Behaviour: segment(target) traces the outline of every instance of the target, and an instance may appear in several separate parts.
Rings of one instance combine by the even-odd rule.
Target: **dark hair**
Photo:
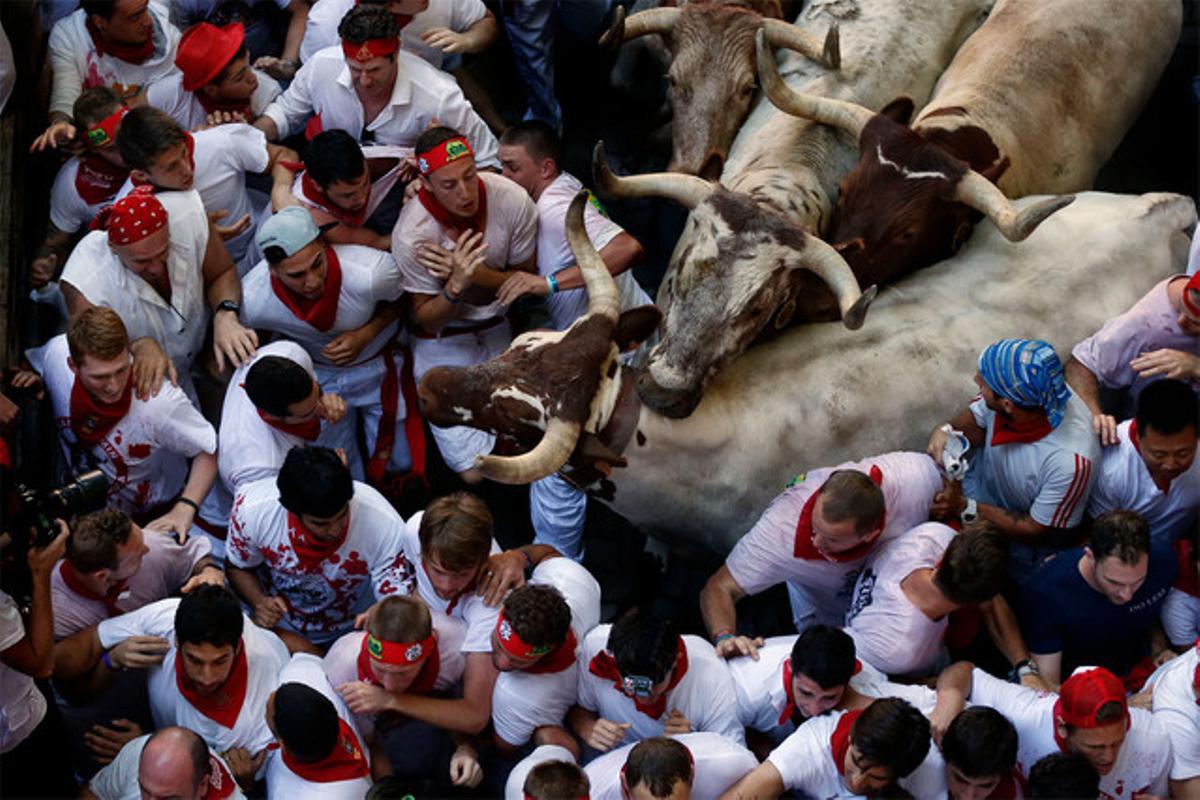
[[[104,86],[99,86],[86,89],[76,98],[72,108],[72,115],[77,127],[81,129],[86,129],[95,125],[118,110],[123,104],[122,99],[109,88]]]
[[[466,491],[459,491],[436,499],[427,506],[422,516],[418,533],[422,555],[435,555],[443,567],[453,572],[459,572],[476,568],[487,559],[491,549],[493,530],[493,519],[486,505],[480,498]]]
[[[278,417],[289,416],[289,407],[308,398],[313,390],[314,378],[299,364],[283,356],[268,355],[260,358],[252,364],[245,375],[244,386],[247,395],[255,407],[268,414]]]
[[[177,608],[174,623],[176,637],[179,644],[208,644],[218,647],[229,645],[236,649],[243,635],[244,619],[238,599],[226,587],[204,584],[197,587],[183,596]]]
[[[80,516],[71,531],[67,541],[66,557],[76,572],[85,574],[104,569],[115,569],[118,565],[118,548],[129,540],[132,530],[132,521],[124,512],[114,509],[105,509]]]
[[[590,792],[590,782],[585,772],[575,763],[558,760],[539,763],[527,775],[523,785],[524,795],[535,800],[577,800],[588,797]]]
[[[1135,419],[1138,431],[1143,434],[1150,430],[1162,435],[1174,435],[1190,427],[1195,434],[1200,428],[1200,400],[1192,389],[1182,381],[1171,379],[1160,379],[1146,386],[1138,396]]]
[[[319,518],[336,517],[347,505],[355,493],[350,471],[335,451],[322,446],[294,446],[288,452],[277,476],[276,483],[280,496],[280,503],[288,510],[296,514],[306,514]]]
[[[1013,724],[1002,714],[989,706],[974,706],[963,711],[951,722],[944,735],[941,747],[944,760],[969,777],[977,779],[1008,775],[1016,764],[1018,745],[1018,736]]]
[[[1134,565],[1145,555],[1150,552],[1151,543],[1149,527],[1145,520],[1135,512],[1126,510],[1115,510],[1103,514],[1094,521],[1090,532],[1088,545],[1094,558],[1097,563],[1109,557],[1114,557],[1125,564]]]
[[[117,0],[80,0],[79,6],[85,13],[89,17],[95,15],[107,20],[111,19],[112,15],[115,10]]]
[[[418,137],[414,145],[414,152],[418,154],[425,153],[440,144],[450,139],[463,135],[454,129],[446,126],[435,126],[426,129]]]
[[[624,614],[611,628],[607,642],[607,646],[623,675],[639,675],[651,677],[656,683],[664,679],[675,663],[679,636],[677,628],[673,621],[646,614],[634,608]]]
[[[557,168],[561,162],[561,141],[558,134],[552,126],[541,120],[525,120],[510,126],[500,137],[500,144],[522,147],[533,161],[539,162],[547,158],[553,160]]]
[[[282,744],[290,755],[301,763],[314,763],[327,757],[338,744],[340,729],[338,714],[332,702],[320,692],[304,684],[290,682],[281,684],[275,693],[274,708],[274,728]]]
[[[1056,752],[1043,757],[1034,764],[1030,771],[1024,797],[1032,799],[1041,798],[1048,800],[1093,800],[1099,795],[1100,776],[1086,757],[1078,753]]]
[[[504,601],[503,609],[520,639],[533,647],[556,647],[566,641],[571,621],[570,609],[560,592],[555,587],[539,584],[527,584],[511,592]]]
[[[249,47],[243,43],[242,48],[232,56],[212,80],[205,85],[217,86],[228,78],[234,63],[240,59],[249,55]]]
[[[982,603],[992,598],[1000,591],[1008,574],[1008,542],[997,526],[987,520],[978,520],[965,526],[962,531],[951,539],[934,574],[934,583],[941,592],[954,603],[961,605]]]
[[[825,689],[846,685],[855,671],[856,653],[853,639],[841,629],[821,624],[816,624],[808,627],[795,641],[790,658],[793,675],[804,675]]]
[[[160,110],[151,106],[141,106],[133,109],[123,117],[117,132],[117,146],[126,165],[132,169],[147,170],[160,155],[169,149],[187,141],[187,134],[175,120]]]
[[[304,160],[305,168],[309,176],[321,187],[326,188],[338,181],[351,181],[359,179],[368,168],[360,144],[347,133],[339,128],[322,132],[311,140]]]
[[[866,708],[852,726],[850,739],[866,763],[888,769],[893,781],[908,775],[918,767],[928,754],[931,732],[929,720],[908,702],[898,698],[882,698],[874,701]]]
[[[363,43],[371,39],[386,39],[399,36],[400,28],[393,15],[384,7],[376,5],[356,5],[344,15],[338,27],[338,35],[343,41],[355,44]]]
[[[856,470],[834,470],[817,492],[823,496],[822,515],[830,524],[854,520],[856,534],[863,535],[878,527],[883,523],[885,511],[885,500],[881,489],[865,474]]]
[[[693,782],[693,759],[686,746],[677,740],[660,736],[645,739],[637,743],[628,754],[624,769],[626,783],[630,790],[643,783],[655,798],[670,797],[677,782],[682,781],[690,787]]]

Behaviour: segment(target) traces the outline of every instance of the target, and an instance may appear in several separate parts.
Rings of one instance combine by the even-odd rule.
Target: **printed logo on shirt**
[[[870,567],[864,569],[857,591],[852,599],[851,606],[846,616],[846,622],[848,623],[872,603],[874,589],[877,582],[877,576]]]

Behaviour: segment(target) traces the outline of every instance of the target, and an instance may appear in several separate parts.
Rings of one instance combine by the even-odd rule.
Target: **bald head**
[[[139,766],[139,782],[144,798],[185,798],[189,800],[197,800],[203,796],[210,768],[208,747],[199,735],[188,729],[180,727],[168,727],[157,732],[148,739],[142,753]]]

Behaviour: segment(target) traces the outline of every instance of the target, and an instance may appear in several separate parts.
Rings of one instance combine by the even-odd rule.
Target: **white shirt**
[[[525,800],[524,785],[530,772],[541,764],[553,761],[561,761],[569,763],[576,763],[575,755],[569,750],[559,745],[546,744],[537,747],[527,756],[519,761],[510,772],[506,780],[504,795],[505,800]],[[594,796],[594,792],[588,796]]]
[[[88,204],[79,193],[75,185],[78,172],[84,161],[80,158],[71,158],[62,165],[57,174],[51,189],[50,220],[57,229],[66,233],[75,233],[86,227],[101,209],[112,203],[117,194],[96,204]]]
[[[322,130],[342,129],[355,139],[390,145],[411,146],[435,118],[443,125],[453,128],[468,139],[480,165],[499,167],[497,140],[463,95],[453,79],[415,55],[400,50],[397,54],[398,72],[390,99],[371,123],[365,123],[365,111],[354,88],[342,49],[339,44],[319,51],[301,67],[290,85],[262,114],[275,122],[281,140],[303,129],[314,114],[320,117]]]
[[[265,776],[269,797],[306,800],[362,800],[372,783],[369,775],[354,779],[321,783],[310,781],[293,772],[283,760],[281,750],[273,750],[267,760]],[[369,760],[369,752],[365,741],[358,730],[352,715],[342,699],[330,684],[323,671],[321,659],[314,655],[297,653],[279,675],[279,684],[298,683],[318,691],[334,705],[340,719],[347,723],[353,732],[364,757]]]
[[[536,203],[538,215],[537,264],[539,273],[545,277],[575,265],[576,261],[567,241],[565,228],[567,211],[573,198],[584,186],[574,175],[563,172],[543,190]],[[556,330],[564,330],[587,311],[587,289],[580,287],[561,291],[546,298],[547,309]],[[598,252],[624,231],[599,208],[596,202],[589,202],[584,209],[584,225],[589,239]],[[614,276],[620,296],[621,311],[643,305],[652,305],[653,301],[638,284],[631,269]]]
[[[46,700],[37,687],[33,677],[0,662],[0,753],[5,753],[16,747],[40,724],[46,713]],[[0,591],[0,652],[7,650],[25,639],[25,630],[19,610],[13,598],[5,592]]]
[[[404,159],[413,155],[413,148],[384,145],[374,145],[369,144],[360,146],[370,173],[372,169],[372,160],[393,160],[396,164],[379,176],[371,179],[364,220],[370,219],[382,202],[398,183],[404,164]],[[332,214],[330,208],[307,196],[303,188],[305,170],[302,170],[296,174],[292,189],[293,195],[302,205]]]
[[[717,733],[707,732],[693,732],[670,737],[684,744],[692,755],[695,767],[691,797],[695,800],[715,800],[758,765],[758,761],[750,751],[743,746]],[[622,800],[620,775],[636,742],[613,750],[591,761],[584,769],[590,784],[589,800]]]
[[[1193,681],[1198,662],[1198,649],[1193,647],[1163,667],[1153,690],[1153,717],[1166,732],[1171,744],[1173,759],[1169,779],[1183,781],[1200,777],[1200,707]]]
[[[133,395],[128,413],[109,431],[102,442],[93,447],[80,447],[71,428],[70,394],[76,377],[67,364],[68,348],[64,333],[53,339],[44,347],[27,353],[33,366],[41,375],[50,397],[64,453],[73,473],[78,475],[91,469],[100,469],[110,481],[108,493],[109,505],[132,514],[139,514],[156,508],[176,497],[185,485],[189,470],[188,460],[201,453],[214,453],[217,445],[216,433],[183,392],[165,380],[156,396],[144,401]]]
[[[726,565],[735,581],[747,594],[754,595],[784,581],[804,588],[817,609],[817,622],[833,625],[842,625],[855,581],[867,556],[844,562],[793,557],[797,523],[806,503],[835,470],[852,469],[868,474],[876,466],[883,475],[881,487],[885,501],[885,527],[878,541],[884,542],[899,536],[928,519],[933,497],[942,487],[941,475],[933,460],[923,453],[893,452],[862,460],[810,471],[776,498],[751,529],[738,542],[726,560]]]
[[[415,15],[401,31],[401,48],[421,57],[434,67],[441,69],[447,56],[444,52],[425,43],[421,37],[428,30],[439,27],[462,33],[486,15],[486,7],[481,0],[431,0],[426,10]],[[316,0],[309,12],[300,51],[301,62],[308,62],[319,50],[341,43],[337,31],[342,18],[355,4],[354,0]]]
[[[49,109],[72,117],[73,104],[83,90],[99,86],[109,87],[123,100],[130,100],[142,86],[177,70],[174,63],[180,32],[168,19],[167,3],[151,2],[148,9],[153,19],[154,53],[142,64],[131,64],[108,54],[100,56],[86,27],[87,13],[80,9],[58,21],[49,34],[49,62],[54,77]]]
[[[538,218],[537,209],[523,188],[503,176],[488,172],[478,172],[486,188],[487,211],[483,242],[487,247],[484,260],[485,266],[500,271],[507,271],[510,265],[520,264],[534,256],[537,242]],[[401,285],[407,291],[423,295],[438,295],[446,283],[434,276],[416,259],[416,248],[422,244],[438,244],[452,252],[455,248],[455,240],[417,199],[404,204],[396,223],[392,237],[392,251],[401,273]],[[482,307],[465,301],[457,307],[457,320],[484,320],[503,315],[508,309],[496,300]]]
[[[946,618],[931,620],[906,597],[901,587],[902,581],[916,570],[935,568],[955,534],[954,530],[941,523],[929,522],[917,527],[904,536],[886,544],[873,553],[856,582],[850,609],[847,613],[845,630],[854,641],[858,657],[888,675],[925,675],[934,669],[942,637],[948,622]]]
[[[152,734],[147,733],[128,742],[111,762],[94,775],[88,785],[89,790],[101,800],[141,800],[142,796],[140,785],[140,758],[148,741]],[[231,792],[226,797],[230,800],[241,800],[245,797],[228,767],[218,754],[209,749],[210,771],[209,783],[211,790],[219,796],[225,791]]]
[[[204,343],[209,321],[202,268],[208,240],[209,222],[199,193],[191,189],[186,192],[162,192],[155,195],[169,215],[170,249],[167,267],[172,293],[169,303],[143,279],[124,267],[109,247],[107,231],[93,231],[84,236],[68,258],[61,277],[62,282],[71,284],[93,305],[107,306],[118,313],[125,325],[131,341],[144,337],[155,339],[175,365],[180,381],[184,380]]]
[[[366,610],[376,597],[401,592],[412,583],[412,567],[401,551],[399,538],[404,522],[384,497],[369,485],[354,482],[345,541],[311,573],[302,567],[292,544],[293,515],[281,504],[275,478],[268,478],[243,485],[234,499],[226,552],[229,565],[250,571],[263,566],[267,575],[262,591],[285,598],[289,609],[279,623],[317,643],[326,643],[351,630],[356,613]]]
[[[267,698],[278,686],[280,672],[290,659],[287,648],[275,634],[259,627],[243,615],[242,645],[246,653],[248,668],[247,689],[241,709],[233,727],[228,728],[201,713],[180,692],[177,685],[175,661],[178,656],[174,627],[175,614],[181,600],[172,598],[156,602],[130,613],[101,622],[98,627],[99,641],[106,650],[132,636],[156,636],[166,639],[171,645],[161,664],[148,670],[148,687],[152,714],[156,727],[176,725],[194,730],[216,751],[222,752],[235,747],[242,747],[255,754],[270,744],[274,739],[264,719]]]
[[[1131,419],[1117,425],[1119,444],[1104,449],[1098,477],[1090,498],[1088,512],[1094,518],[1107,511],[1125,509],[1134,511],[1146,521],[1155,540],[1173,540],[1188,535],[1194,528],[1197,510],[1200,506],[1200,459],[1194,460],[1186,472],[1172,480],[1166,492],[1158,488],[1129,434]]]
[[[634,742],[662,734],[664,724],[671,710],[676,708],[689,720],[693,731],[708,731],[721,734],[740,744],[744,744],[744,729],[738,718],[736,697],[724,660],[718,657],[710,644],[696,636],[686,635],[682,637],[687,651],[688,670],[678,684],[666,694],[665,709],[661,718],[656,719],[638,710],[634,700],[615,687],[612,680],[595,675],[589,669],[590,660],[606,648],[612,624],[595,627],[584,640],[579,662],[579,705],[610,721],[631,724],[625,736],[625,741]]]
[[[999,445],[992,444],[996,415],[980,397],[970,404],[970,409],[977,424],[986,430],[986,444],[976,466],[981,493],[976,499],[1010,510],[1028,514],[1039,524],[1057,528],[1072,528],[1081,522],[1102,455],[1101,446],[1092,426],[1092,414],[1081,400],[1072,392],[1060,425],[1038,441],[1029,443],[1015,442]]]
[[[973,684],[970,699],[974,704],[992,706],[1012,722],[1019,736],[1017,767],[1027,779],[1031,767],[1042,757],[1060,751],[1054,736],[1055,729],[1053,711],[1058,695],[1043,693],[997,679],[979,669],[972,671]],[[1139,793],[1166,796],[1168,788],[1168,773],[1172,758],[1170,743],[1163,727],[1151,712],[1140,709],[1130,709],[1131,724],[1112,770],[1100,780],[1101,797],[1111,800],[1131,797]]]
[[[206,124],[208,114],[194,92],[183,89],[183,74],[177,71],[153,81],[146,88],[146,103],[164,112],[186,130],[194,131]],[[260,116],[267,106],[283,91],[276,80],[261,70],[252,68],[258,84],[250,99],[251,114],[255,117]],[[252,117],[247,123],[254,122]]]

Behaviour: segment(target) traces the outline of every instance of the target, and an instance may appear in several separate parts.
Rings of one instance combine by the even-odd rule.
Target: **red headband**
[[[421,663],[433,653],[436,646],[436,641],[432,633],[424,639],[414,642],[389,642],[381,640],[368,632],[366,636],[366,646],[368,654],[374,659],[395,666],[406,666]]]
[[[1182,304],[1189,314],[1196,317],[1200,317],[1200,305],[1197,305],[1189,296],[1189,291],[1194,291],[1200,294],[1200,271],[1196,272],[1185,285],[1181,295]]]
[[[95,125],[86,130],[87,143],[96,148],[103,147],[115,141],[117,128],[124,115],[130,110],[122,105],[119,109],[106,117]]]
[[[456,136],[442,142],[426,151],[416,154],[421,175],[428,175],[454,161],[467,156],[474,157],[474,153],[465,137]]]
[[[399,37],[369,39],[362,42],[350,42],[343,39],[342,44],[343,52],[346,58],[360,63],[364,63],[374,58],[390,56],[398,51],[400,47]]]
[[[552,645],[536,646],[530,645],[521,639],[508,617],[502,610],[498,616],[496,628],[497,637],[503,649],[512,657],[524,659],[540,657],[554,649]]]
[[[168,221],[167,211],[153,194],[153,187],[145,185],[137,187],[125,197],[98,213],[89,227],[93,230],[107,230],[109,243],[113,245],[129,245],[142,240],[167,225]]]

